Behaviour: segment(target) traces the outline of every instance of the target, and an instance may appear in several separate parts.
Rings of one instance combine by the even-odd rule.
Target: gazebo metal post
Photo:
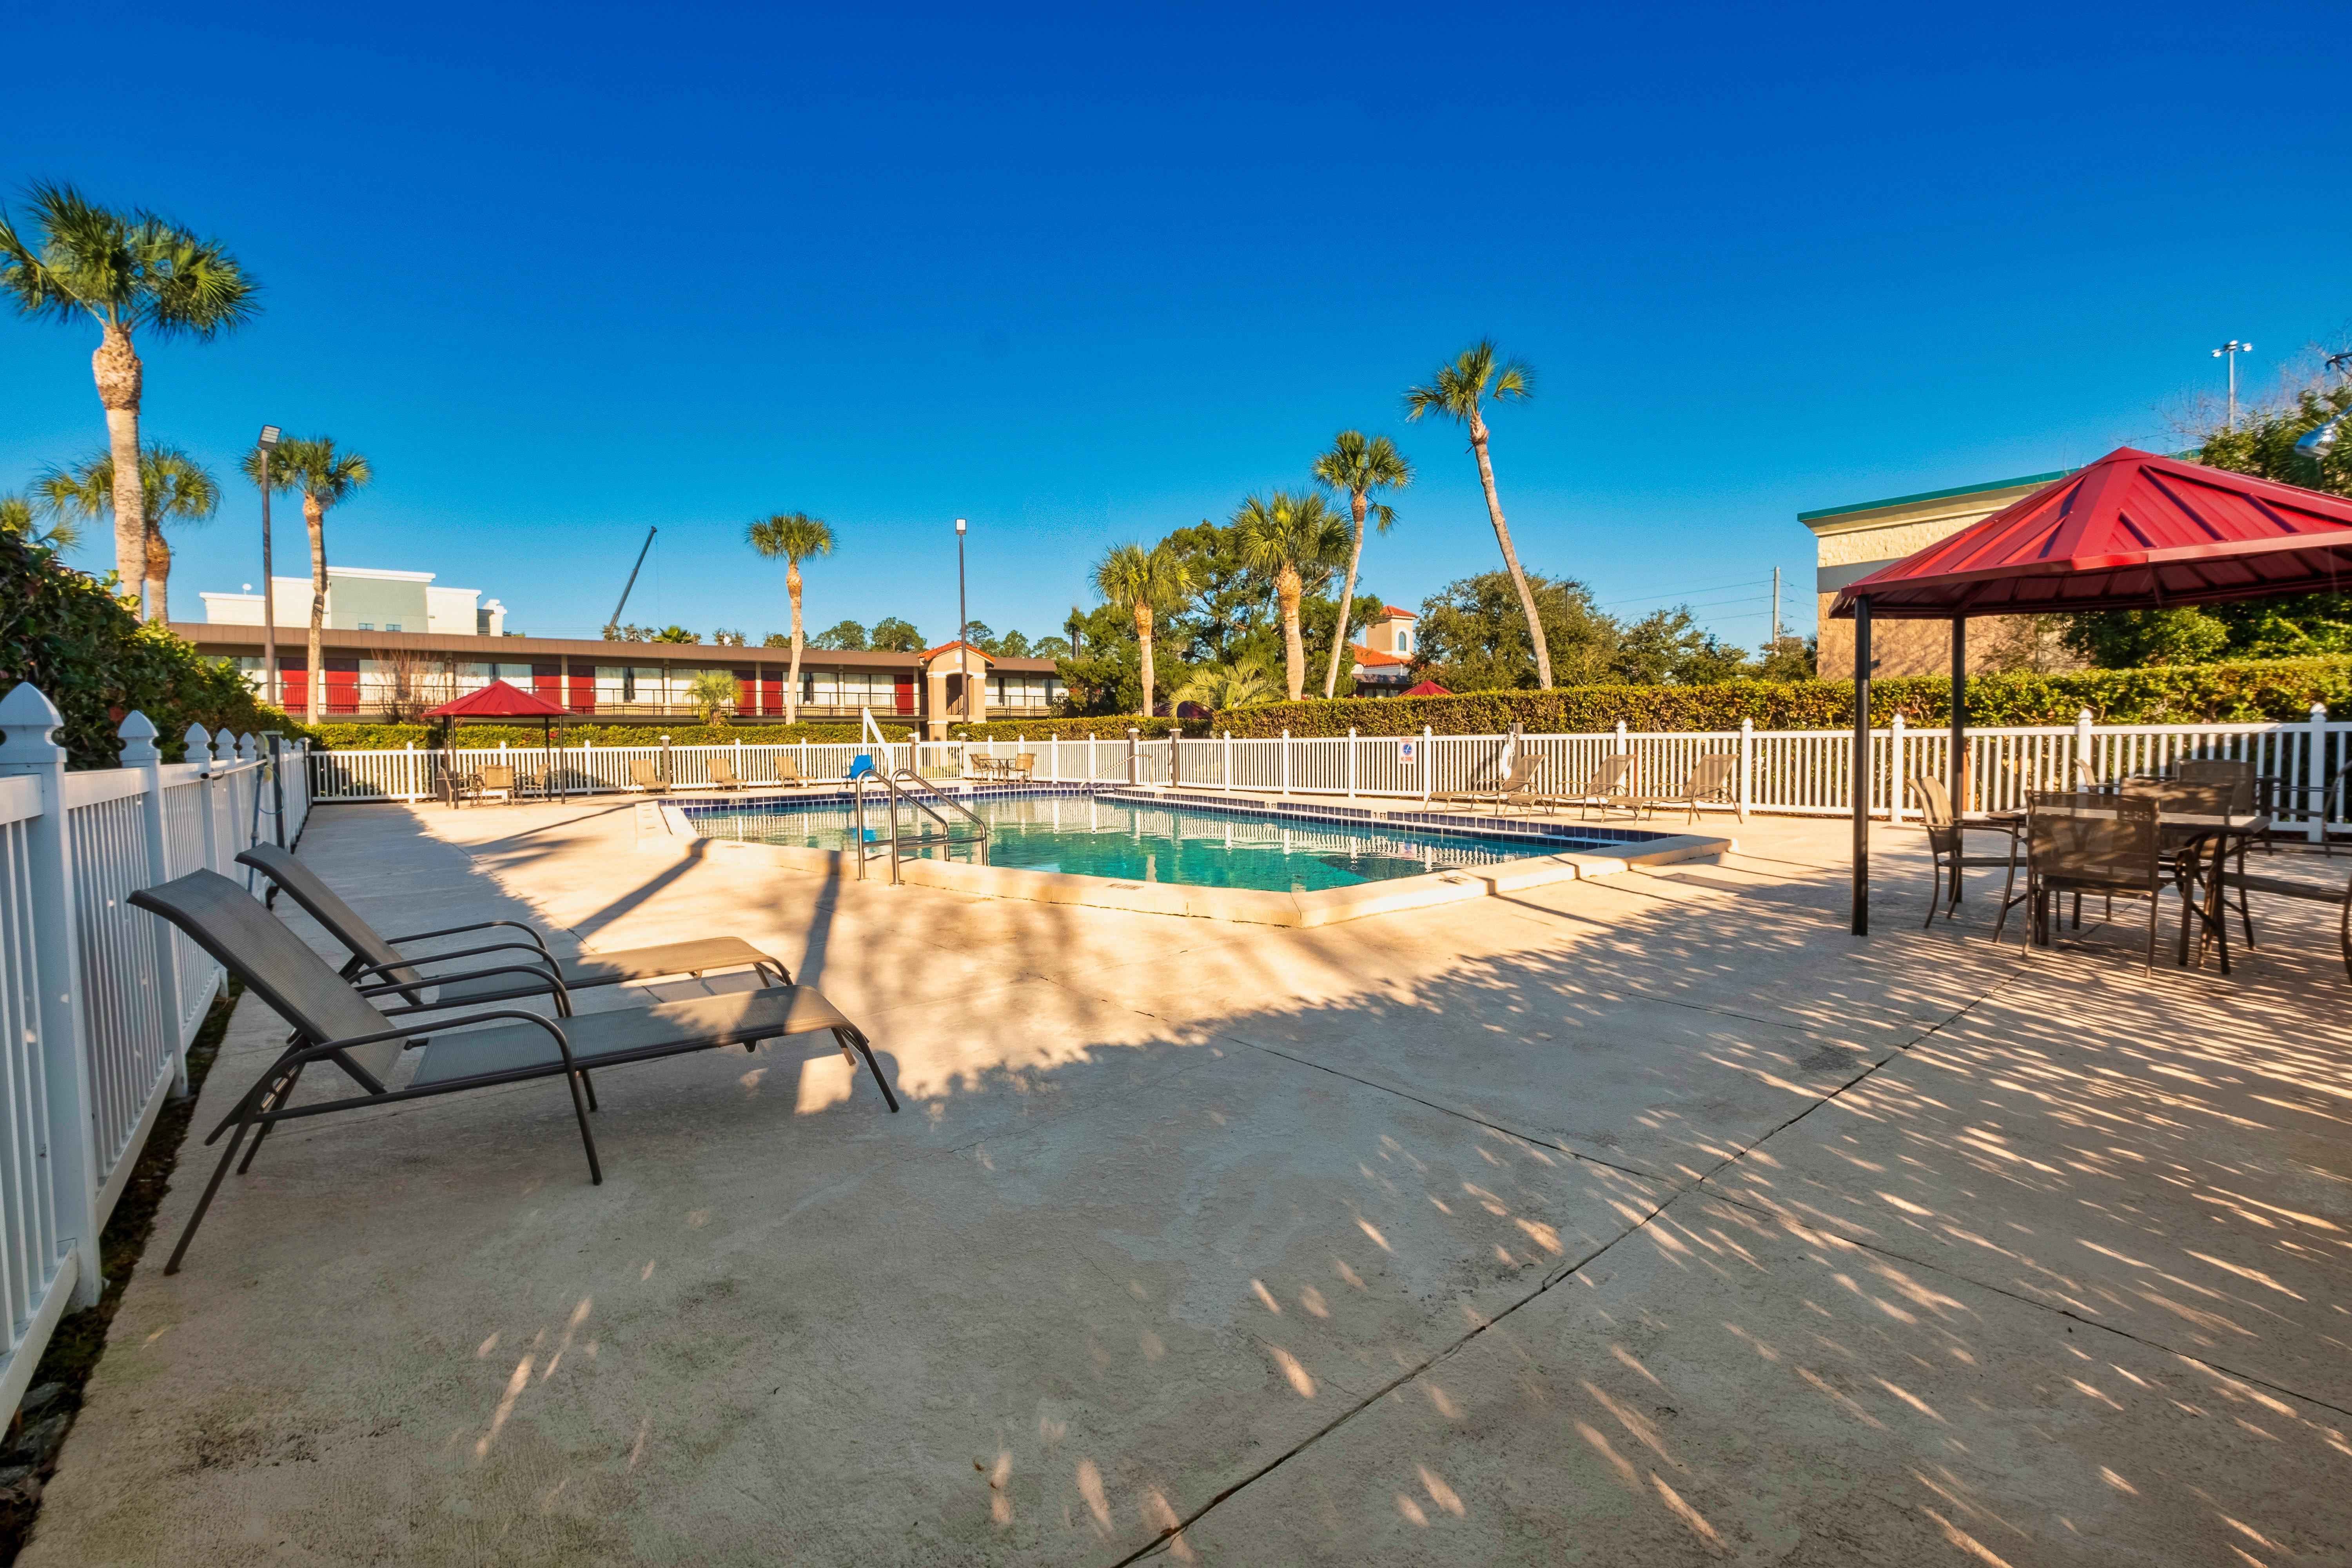
[[[1964,814],[1969,808],[1969,760],[1967,748],[1966,731],[1968,722],[1966,656],[1967,638],[1965,616],[1955,616],[1951,623],[1951,658],[1949,707],[1949,788],[1955,814]]]
[[[1870,710],[1870,680],[1873,663],[1870,606],[1867,595],[1854,600],[1854,677],[1853,758],[1851,772],[1853,844],[1852,933],[1868,935],[1868,844],[1872,764]]]

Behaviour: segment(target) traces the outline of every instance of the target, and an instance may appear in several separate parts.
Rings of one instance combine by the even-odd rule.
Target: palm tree
[[[1372,490],[1407,489],[1413,476],[1411,463],[1385,435],[1368,438],[1360,431],[1345,430],[1336,436],[1332,448],[1316,460],[1311,473],[1318,482],[1349,495],[1353,522],[1353,537],[1326,686],[1326,700],[1333,698],[1343,650],[1349,641],[1353,591],[1357,579],[1369,516],[1384,536],[1392,527],[1396,517],[1391,506],[1368,500]]]
[[[31,499],[21,495],[0,495],[0,535],[21,538],[27,543],[58,552],[77,548],[81,542],[79,528],[70,520],[59,518],[45,531],[37,531],[34,527],[35,508]]]
[[[1303,694],[1306,658],[1300,628],[1300,602],[1308,574],[1321,581],[1348,556],[1348,528],[1317,494],[1296,495],[1277,489],[1270,498],[1247,497],[1233,518],[1244,563],[1273,574],[1284,628],[1287,696],[1297,701]]]
[[[257,287],[223,246],[145,210],[117,211],[97,205],[69,184],[37,182],[26,191],[32,223],[24,233],[0,210],[0,286],[14,295],[21,314],[70,323],[88,314],[101,326],[101,342],[91,360],[97,388],[105,413],[116,481],[114,510],[119,592],[144,580],[150,539],[138,476],[139,428],[143,368],[133,344],[134,331],[163,340],[184,335],[205,342],[247,321],[255,313]]]
[[[740,689],[736,677],[725,671],[706,669],[698,672],[687,682],[686,690],[688,697],[701,710],[702,721],[707,727],[719,722],[719,710],[737,704],[740,700]]]
[[[1280,691],[1271,673],[1263,666],[1251,661],[1238,660],[1227,664],[1205,666],[1194,671],[1186,684],[1171,694],[1171,704],[1196,703],[1218,712],[1274,700]]]
[[[835,538],[827,523],[804,512],[779,513],[749,525],[747,540],[754,550],[770,560],[781,556],[787,560],[786,584],[791,605],[791,668],[785,700],[787,724],[796,723],[801,682],[800,670],[803,644],[802,559],[832,553]]]
[[[218,482],[205,468],[179,447],[146,445],[140,453],[140,473],[146,536],[142,567],[143,598],[148,620],[167,621],[171,552],[162,534],[166,521],[202,522],[217,511],[220,497]],[[33,488],[39,510],[67,527],[112,513],[117,494],[112,452],[102,450],[73,468],[51,468]]]
[[[309,696],[306,717],[311,724],[320,722],[324,696],[321,643],[328,583],[323,531],[325,513],[373,480],[371,463],[362,454],[337,451],[332,437],[283,439],[268,456],[267,481],[277,492],[300,492],[311,552],[313,588],[307,647]],[[263,455],[258,447],[247,454],[244,466],[247,478],[264,483]],[[265,595],[265,614],[274,609],[274,601]]]
[[[1496,491],[1488,448],[1488,433],[1481,406],[1487,401],[1526,401],[1533,395],[1533,368],[1516,359],[1497,363],[1498,350],[1493,339],[1484,339],[1434,372],[1428,385],[1409,388],[1404,395],[1407,419],[1418,421],[1424,414],[1436,413],[1467,427],[1491,521],[1506,564],[1519,596],[1536,656],[1539,686],[1548,689],[1553,685],[1550,658],[1535,599],[1515,552]]]
[[[1148,550],[1132,542],[1112,547],[1096,567],[1096,585],[1106,602],[1131,612],[1141,648],[1141,716],[1150,718],[1154,710],[1154,630],[1157,613],[1176,611],[1190,600],[1191,585],[1189,565],[1164,542]]]

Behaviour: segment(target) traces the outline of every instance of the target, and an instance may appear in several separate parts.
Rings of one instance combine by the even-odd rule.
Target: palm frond
[[[351,495],[373,481],[372,464],[363,454],[338,451],[333,437],[285,437],[271,455],[268,468],[271,489],[299,493],[329,508],[343,503]],[[258,482],[261,472],[257,447],[244,462],[247,475]]]
[[[1220,712],[1276,700],[1285,694],[1276,676],[1260,663],[1238,659],[1229,664],[1206,666],[1193,671],[1187,682],[1170,695],[1171,703],[1194,703]]]
[[[1500,360],[1500,351],[1492,338],[1485,338],[1459,353],[1452,363],[1438,366],[1426,385],[1409,387],[1403,396],[1407,420],[1418,420],[1425,414],[1435,413],[1466,425],[1487,398],[1524,401],[1533,396],[1535,374],[1532,367],[1520,359]]]
[[[1301,495],[1276,489],[1270,497],[1248,496],[1232,517],[1245,563],[1271,574],[1286,565],[1298,572],[1303,579],[1315,579],[1345,563],[1352,547],[1352,525],[1315,493]]]
[[[1173,611],[1190,601],[1192,587],[1188,564],[1163,542],[1149,550],[1132,542],[1113,546],[1096,567],[1096,586],[1105,602],[1131,612],[1140,604],[1156,611]]]
[[[70,518],[58,517],[46,531],[34,528],[36,507],[32,499],[23,495],[0,495],[0,534],[20,538],[32,544],[60,552],[79,548],[84,537],[78,523]]]
[[[162,337],[188,335],[205,340],[242,323],[257,312],[258,287],[218,240],[202,237],[160,216],[145,211],[119,212],[92,202],[70,184],[36,181],[25,192],[32,237],[0,212],[0,284],[15,296],[23,314],[70,321],[84,312],[126,330],[146,325]]]
[[[805,512],[778,513],[749,524],[746,542],[760,554],[770,559],[782,557],[794,563],[809,557],[832,553],[836,541],[828,523]]]

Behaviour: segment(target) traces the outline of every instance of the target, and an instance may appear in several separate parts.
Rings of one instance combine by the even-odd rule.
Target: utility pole
[[[970,649],[968,639],[969,624],[965,585],[965,541],[967,520],[958,517],[954,521],[958,547],[960,624],[959,632],[959,658],[961,675],[963,718],[969,724],[972,718],[971,685],[969,662]]]
[[[2234,429],[2237,403],[2237,383],[2235,361],[2238,354],[2252,352],[2252,344],[2231,339],[2222,346],[2212,351],[2212,357],[2227,359],[2228,364],[2227,416],[2224,428]]]
[[[1775,648],[1781,637],[1780,602],[1781,569],[1776,565],[1773,569],[1772,579],[1770,643]]]

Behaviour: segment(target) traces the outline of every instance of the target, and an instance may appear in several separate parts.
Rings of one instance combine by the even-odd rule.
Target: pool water
[[[1060,794],[1032,796],[980,795],[965,802],[989,826],[983,860],[990,866],[1076,874],[1129,881],[1290,891],[1319,890],[1573,850],[1622,847],[1622,840],[1496,836],[1304,820],[1295,816],[1224,811],[1197,811]],[[688,805],[685,811],[702,837],[834,849],[846,848],[856,837],[853,812],[844,800]],[[944,831],[926,815],[902,809],[899,826],[902,856],[973,861],[983,858],[974,829],[950,808],[940,808],[953,826]],[[887,816],[880,802],[868,795],[867,830],[877,843],[887,839]]]

